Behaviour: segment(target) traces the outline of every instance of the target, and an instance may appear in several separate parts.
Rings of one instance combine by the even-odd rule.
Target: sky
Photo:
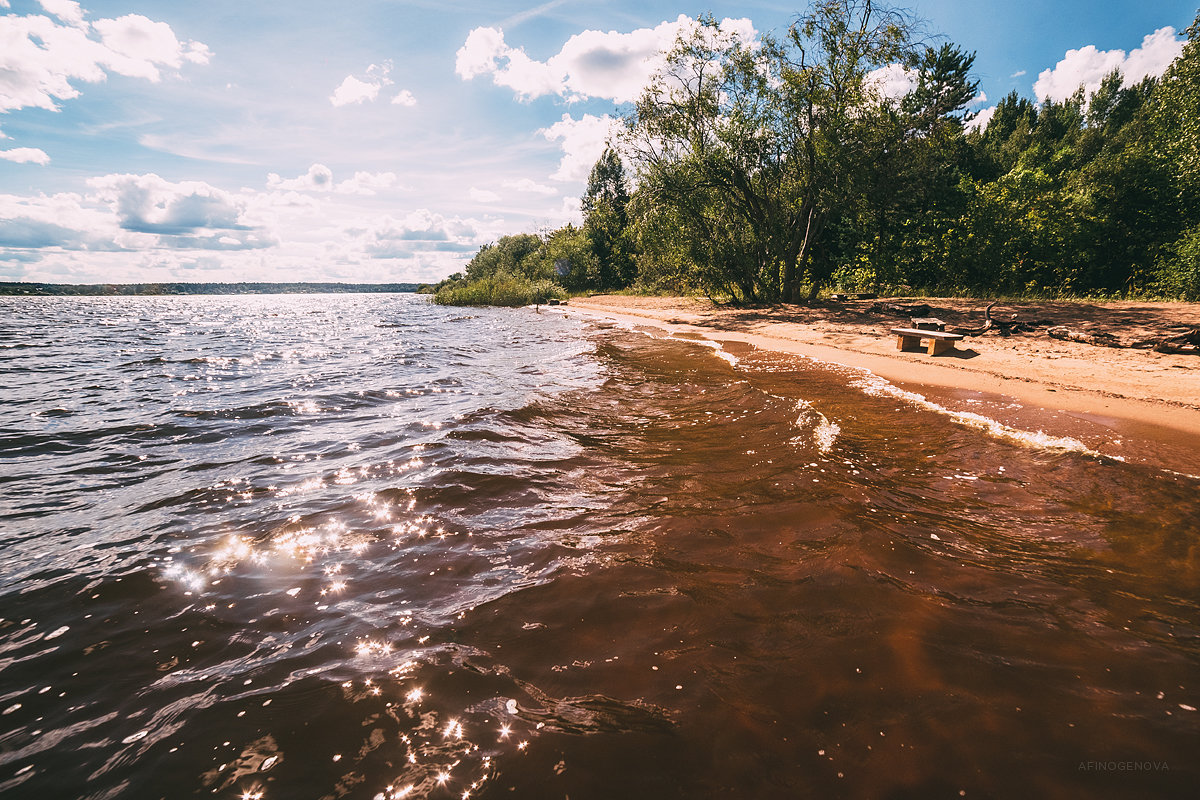
[[[657,53],[707,11],[745,37],[782,32],[805,6],[768,0],[700,5],[654,0],[516,2],[480,0],[350,0],[337,4],[304,0],[207,0],[201,4],[148,0],[0,0],[0,281],[74,283],[280,281],[433,282],[461,269],[481,245],[511,233],[550,230],[580,219],[579,198],[613,120],[626,111],[655,68]],[[972,109],[984,123],[995,102],[1011,91],[1039,101],[1062,98],[1119,67],[1131,81],[1162,72],[1180,50],[1198,0],[1008,0],[908,0],[928,42],[949,41],[977,54],[974,71],[981,88]],[[904,86],[903,74],[891,71],[883,79]]]

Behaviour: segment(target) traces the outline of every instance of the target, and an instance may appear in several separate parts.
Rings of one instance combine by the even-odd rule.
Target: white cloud
[[[510,180],[503,183],[504,187],[520,192],[545,195],[550,196],[558,194],[558,189],[553,187],[538,183],[528,178],[524,178],[517,180]]]
[[[269,189],[296,192],[334,192],[351,195],[374,195],[380,190],[398,186],[398,179],[394,172],[373,173],[362,171],[356,172],[353,178],[336,183],[331,168],[318,163],[310,166],[306,174],[293,179],[284,179],[276,173],[268,174],[267,185]]]
[[[191,181],[172,183],[151,172],[145,175],[115,174],[90,179],[87,184],[95,190],[96,198],[116,213],[120,227],[127,231],[175,236],[184,236],[206,231],[232,231],[249,229],[242,219],[245,208],[245,200],[206,183]]]
[[[410,90],[405,89],[400,92],[392,99],[391,103],[395,105],[399,105],[407,107],[412,107],[417,105],[417,99]]]
[[[560,213],[569,221],[578,223],[582,221],[582,202],[580,197],[568,197],[562,198],[562,201]]]
[[[43,150],[36,148],[21,147],[8,150],[0,150],[0,159],[11,161],[17,163],[32,163],[40,165],[45,165],[49,163],[51,159]]]
[[[561,140],[563,156],[556,172],[550,176],[553,180],[568,181],[582,181],[587,179],[594,164],[602,154],[610,136],[620,125],[619,120],[607,115],[598,117],[587,113],[577,121],[568,114],[564,114],[559,122],[538,132],[550,141]]]
[[[74,16],[71,3],[51,2],[48,6],[77,24],[62,24],[46,16],[20,16],[12,14],[0,16],[0,112],[32,107],[58,111],[57,101],[73,99],[80,94],[71,81],[101,82],[109,72],[159,81],[162,68],[179,69],[185,62],[206,63],[211,54],[206,46],[197,42],[180,43],[170,27],[137,14],[114,19],[102,19],[90,24]]]
[[[512,89],[524,100],[554,93],[572,99],[603,98],[622,103],[635,100],[653,75],[664,63],[663,54],[672,47],[678,35],[695,29],[696,20],[681,14],[676,20],[626,33],[587,30],[570,37],[559,52],[544,62],[533,60],[520,48],[514,48],[505,43],[503,31],[497,28],[483,27],[472,30],[456,55],[456,73],[466,81],[490,73],[494,84]],[[734,34],[746,42],[753,42],[758,35],[749,19],[724,19],[720,24],[722,30]]]
[[[395,184],[392,173],[359,172],[327,193],[245,188],[230,191],[199,182],[170,182],[156,175],[107,175],[89,180],[89,193],[21,196],[0,194],[0,275],[11,280],[87,283],[184,280],[197,269],[205,270],[204,280],[348,281],[435,281],[461,268],[482,243],[514,231],[513,223],[493,215],[482,221],[418,210],[406,215],[372,209],[395,209],[395,201],[358,197],[358,189]]]
[[[337,184],[336,191],[341,194],[364,195],[374,195],[380,190],[393,188],[398,186],[398,179],[395,173],[391,172],[372,173],[364,171],[355,172],[354,177]]]
[[[1145,36],[1140,47],[1127,54],[1121,49],[1102,51],[1091,45],[1078,49],[1069,50],[1054,68],[1042,71],[1033,87],[1035,95],[1040,101],[1062,101],[1069,97],[1082,85],[1089,96],[1096,91],[1104,77],[1116,69],[1121,69],[1124,86],[1131,86],[1152,75],[1161,75],[1169,65],[1182,51],[1184,41],[1176,36],[1174,28],[1167,26]]]
[[[112,214],[89,206],[81,195],[70,193],[25,197],[10,195],[0,195],[0,257],[16,255],[23,261],[39,261],[42,257],[40,251],[51,248],[58,250],[116,251],[122,249],[115,241],[121,232]]]
[[[78,2],[71,0],[39,0],[40,4],[45,11],[74,27],[87,27],[84,18],[84,11]],[[9,7],[6,1],[3,6]]]
[[[478,203],[493,203],[498,202],[502,197],[498,194],[489,190],[480,189],[476,187],[471,187],[468,192],[469,197],[474,201]]]
[[[1019,70],[1010,75],[1010,78],[1014,79],[1023,76],[1027,74],[1027,70]]]
[[[918,74],[915,70],[911,70],[898,63],[893,63],[874,70],[867,75],[865,81],[868,86],[872,87],[885,98],[892,100],[900,100],[917,88]]]
[[[464,44],[456,53],[456,73],[466,80],[498,70],[498,60],[506,55],[510,48],[505,44],[502,31],[487,26],[471,30]]]
[[[362,81],[352,76],[347,76],[330,97],[330,102],[335,106],[341,106],[353,103],[361,104],[366,101],[372,101],[376,99],[381,88],[379,84]]]
[[[333,191],[334,183],[332,170],[325,165],[317,163],[310,166],[306,174],[293,179],[283,180],[278,174],[272,173],[268,175],[267,186],[273,189],[301,191]]]
[[[387,216],[378,220],[365,231],[358,232],[363,244],[363,250],[372,259],[390,258],[411,259],[423,254],[463,254],[475,252],[479,246],[476,240],[478,236],[474,224],[461,218],[448,218],[421,208],[400,220]]]
[[[365,81],[352,75],[346,77],[336,89],[330,98],[330,102],[336,107],[352,104],[358,104],[376,100],[382,88],[393,83],[388,77],[392,67],[392,63],[388,61],[380,65],[371,64],[366,71]]]
[[[964,127],[967,131],[984,130],[990,122],[996,111],[997,106],[992,106],[976,112],[974,117],[966,123]]]
[[[145,78],[155,82],[160,80],[159,65],[178,69],[185,61],[201,64],[208,63],[211,53],[205,45],[194,42],[188,43],[186,48],[179,42],[170,26],[165,23],[153,21],[141,15],[133,14],[113,19],[99,19],[91,26],[100,34],[103,45],[113,54],[108,61],[108,66],[122,75]]]

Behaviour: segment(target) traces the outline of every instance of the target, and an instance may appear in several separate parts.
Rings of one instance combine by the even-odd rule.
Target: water
[[[0,302],[0,796],[113,798],[816,797],[1193,796],[1200,764],[1200,481],[1146,463],[1123,463],[1062,441],[957,418],[884,385],[779,355],[646,335],[543,312],[438,308],[413,295],[308,297],[7,299]]]

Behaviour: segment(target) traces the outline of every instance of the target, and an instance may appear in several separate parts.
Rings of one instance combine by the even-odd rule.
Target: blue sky
[[[435,0],[365,0],[340,3],[227,0],[187,3],[141,0],[0,0],[0,280],[67,282],[340,280],[361,282],[434,281],[456,270],[484,243],[509,233],[553,228],[578,219],[578,199],[611,120],[639,90],[653,64],[652,53],[699,13],[709,11],[747,34],[782,31],[804,6],[778,2],[687,4],[660,1],[442,2]],[[929,31],[976,52],[980,116],[1012,89],[1030,98],[1059,97],[1119,66],[1133,75],[1156,74],[1177,54],[1197,0],[1012,2],[913,0],[908,4]]]

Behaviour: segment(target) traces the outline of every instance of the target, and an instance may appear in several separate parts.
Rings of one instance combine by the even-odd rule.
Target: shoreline
[[[1012,428],[1078,440],[1095,452],[1118,459],[1160,464],[1187,474],[1200,472],[1200,383],[1200,356],[1138,349],[1116,349],[1049,338],[1042,327],[1006,338],[993,333],[962,339],[953,353],[934,357],[923,352],[899,352],[890,328],[909,324],[901,315],[871,312],[872,301],[765,309],[732,309],[689,298],[602,295],[570,300],[567,312],[719,342],[738,342],[766,350],[800,356],[826,365],[870,373],[903,390],[917,393],[952,413],[978,413]],[[1059,324],[1096,333],[1143,334],[1189,325],[1200,328],[1200,303],[1116,303],[1018,302],[996,306],[995,317]],[[984,303],[969,300],[927,298],[896,302],[925,303],[952,328],[980,324]]]

